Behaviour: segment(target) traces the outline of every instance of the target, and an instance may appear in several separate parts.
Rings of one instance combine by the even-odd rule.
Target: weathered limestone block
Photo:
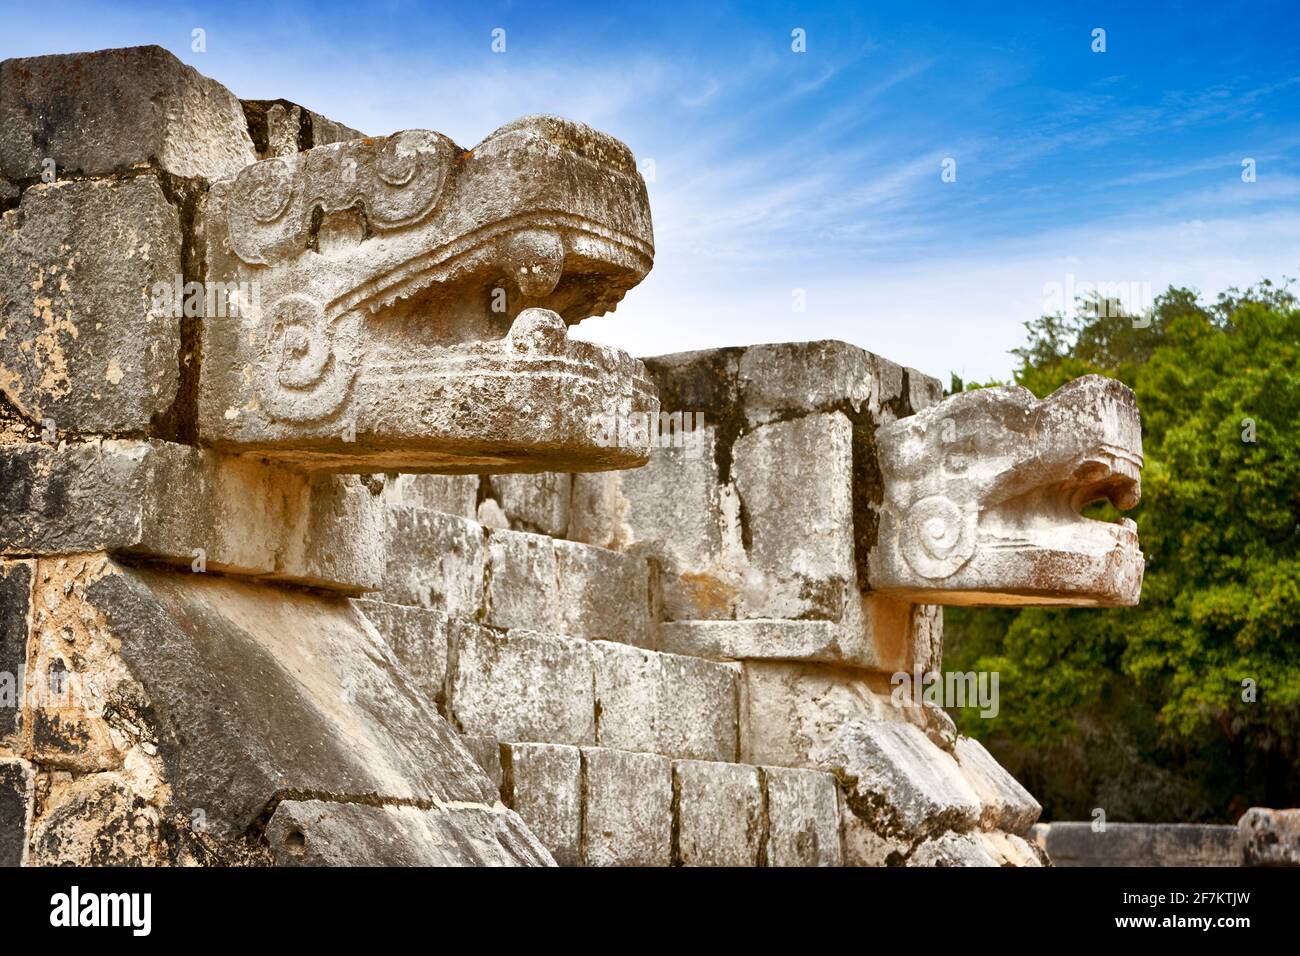
[[[257,159],[286,156],[318,146],[355,139],[363,138],[364,134],[287,100],[240,100]]]
[[[721,487],[715,453],[715,430],[706,423],[694,438],[699,444],[698,454],[683,448],[657,448],[644,468],[607,475],[575,475],[570,538],[621,551],[634,543],[649,545],[665,565],[664,602],[666,619],[734,618],[744,578],[745,561],[734,493]],[[726,517],[723,512],[724,498],[730,509]]]
[[[912,368],[900,366],[885,358],[872,354],[870,358],[874,371],[871,407],[882,422],[888,422],[916,413],[942,400],[944,389],[941,382]]]
[[[881,429],[876,436],[885,497],[880,516],[878,541],[869,558],[871,587],[919,603],[964,604],[1136,605],[1144,566],[1132,520],[1112,524],[1081,516],[1082,506],[1107,498],[1120,510],[1134,507],[1140,499],[1141,429],[1133,392],[1118,381],[1092,375],[1073,380],[1040,402],[1025,388],[1007,386],[966,392]]]
[[[537,474],[512,474],[494,475],[490,477],[491,490],[515,529],[533,531],[557,538],[567,537],[569,523],[572,476],[566,473],[545,472]]]
[[[147,163],[175,176],[217,179],[233,175],[256,159],[240,102],[231,92],[156,45],[15,59],[0,62],[0,173],[17,181],[41,176],[45,159],[54,159],[57,173],[102,176]]]
[[[981,844],[986,852],[996,860],[999,866],[1039,868],[1050,865],[1041,849],[1019,835],[995,830],[984,832],[976,832],[972,834]]]
[[[1032,829],[1035,840],[1055,865],[1063,867],[1092,866],[1142,866],[1149,867],[1242,866],[1242,848],[1237,827],[1223,825],[1118,823],[1107,821],[1104,830],[1095,830],[1093,822],[1058,822],[1037,825]]]
[[[117,773],[94,773],[86,775],[55,791],[40,820],[33,829],[31,863],[40,866],[107,866],[160,865],[169,862],[160,835],[161,815],[158,809],[134,792],[123,776]]]
[[[492,781],[499,793],[503,783],[503,772],[501,753],[501,745],[497,738],[489,735],[473,734],[461,734],[461,740],[477,764]]]
[[[874,868],[903,865],[913,846],[904,838],[882,836],[850,809],[845,801],[841,800],[840,823],[843,848],[843,862],[845,866]]]
[[[583,748],[581,752],[584,779],[583,860],[587,866],[668,866],[671,862],[672,830],[672,765],[669,759],[658,755],[600,748]]]
[[[852,426],[840,413],[818,414],[762,426],[736,440],[733,467],[750,543],[748,549],[751,565],[764,574],[764,595],[747,595],[745,616],[840,619],[854,586],[852,482]]]
[[[396,605],[381,601],[366,599],[354,601],[354,606],[374,627],[409,673],[416,686],[440,711],[445,708],[447,664],[451,622],[442,612],[424,608]]]
[[[1045,864],[1042,852],[1019,836],[996,831],[948,832],[921,842],[906,860],[906,866],[913,867],[1019,867],[1042,868]]]
[[[865,716],[877,719],[904,719],[900,714],[893,714],[889,702],[874,693],[864,674],[835,667],[797,662],[745,661],[742,666],[742,705],[740,721],[741,760],[748,763],[792,767],[816,767],[813,751],[831,738],[838,727],[856,717]]]
[[[1247,809],[1236,825],[1240,835],[1242,857],[1246,866],[1300,866],[1300,810],[1294,809],[1277,810],[1258,807]]]
[[[24,760],[10,757],[0,757],[0,867],[12,867],[23,865],[27,852],[27,842],[31,827],[34,790],[32,766]]]
[[[580,751],[576,747],[561,745],[520,743],[502,745],[503,765],[502,795],[506,805],[513,809],[561,866],[578,866],[582,864],[581,853],[582,796]]]
[[[559,629],[559,603],[557,591],[557,569],[555,549],[551,538],[541,535],[512,531],[493,530],[488,534],[485,623],[501,629],[521,628],[537,630],[549,633]]]
[[[757,866],[765,835],[762,786],[758,769],[748,765],[691,760],[673,762],[673,781],[677,839],[678,863],[685,866]]]
[[[906,865],[910,867],[994,867],[1002,865],[1000,858],[987,847],[981,838],[984,834],[948,832],[921,842],[907,859]]]
[[[474,520],[476,513],[479,482],[477,475],[400,474],[386,476],[383,493],[386,504],[390,506],[410,506],[437,511],[464,518]]]
[[[19,206],[0,217],[0,390],[30,421],[54,428],[56,434],[150,434],[176,399],[179,376],[179,318],[155,310],[155,286],[171,289],[181,274],[179,218],[152,175],[117,181],[66,182],[28,187]]]
[[[775,867],[840,866],[843,860],[839,824],[839,795],[835,779],[831,774],[799,769],[764,767],[762,771],[766,790],[768,824],[767,865]]]
[[[382,581],[382,502],[353,478],[317,476],[173,443],[107,439],[57,446],[34,444],[6,446],[0,451],[0,554],[70,554],[103,550],[141,555],[200,571],[217,571],[327,588],[353,593],[376,589]]]
[[[849,808],[881,836],[912,841],[947,830],[965,831],[975,825],[982,810],[979,797],[966,781],[954,759],[932,743],[921,730],[911,724],[858,718],[845,723],[816,755],[822,767],[835,774],[843,785]]]
[[[873,355],[839,340],[811,342],[756,345],[741,350],[737,364],[739,395],[747,423],[753,426],[789,417],[795,413],[806,413],[837,407],[859,411],[869,408],[875,379]]]
[[[484,604],[485,535],[481,526],[466,519],[418,508],[397,506],[386,509],[385,564],[381,597],[388,602],[434,608],[454,618],[475,618]]]
[[[648,448],[608,424],[658,407],[641,363],[614,349],[568,340],[567,325],[610,310],[648,271],[654,253],[644,184],[627,147],[578,123],[531,116],[501,128],[468,152],[437,133],[412,129],[381,139],[354,139],[262,161],[213,186],[203,212],[209,280],[255,283],[260,295],[241,309],[240,322],[204,323],[199,404],[200,432],[215,447],[259,452],[319,470],[498,472],[626,467],[644,463]]]
[[[18,732],[21,712],[20,703],[26,682],[27,643],[32,614],[31,599],[35,563],[31,561],[12,561],[0,560],[0,741]]]
[[[680,758],[721,761],[735,760],[737,750],[738,671],[735,666],[604,642],[594,642],[595,659],[596,741],[602,747],[657,753]]]
[[[776,619],[666,621],[659,626],[657,648],[663,651],[722,660],[775,659],[841,660],[840,631],[834,622],[822,620],[792,620]]]
[[[554,545],[558,579],[559,626],[563,633],[587,638],[612,641],[646,647],[651,641],[650,604],[650,575],[645,557],[625,554],[574,542],[555,540]]]
[[[474,517],[477,522],[487,529],[503,531],[510,530],[511,523],[509,518],[494,499],[486,498],[478,504]]]
[[[370,805],[312,800],[285,800],[278,804],[265,831],[276,865],[329,866],[554,866],[552,858],[514,812],[503,808],[451,806],[423,808],[401,805]]]
[[[622,550],[631,542],[631,533],[624,521],[624,514],[629,502],[622,492],[622,485],[631,475],[639,475],[653,468],[661,456],[652,453],[648,465],[636,470],[573,474],[569,527],[567,537],[572,540],[612,550]]]
[[[37,601],[45,614],[35,622],[34,674],[64,674],[65,694],[29,693],[24,718],[25,743],[40,763],[79,771],[112,769],[129,779],[131,793],[188,821],[200,813],[204,832],[219,840],[238,842],[279,794],[326,793],[337,799],[424,804],[455,802],[492,805],[495,789],[377,634],[344,598],[243,582],[236,578],[127,567],[91,555],[88,560],[43,559],[38,566]]]
[[[958,735],[955,742],[954,756],[966,780],[979,796],[981,802],[980,825],[989,830],[1000,830],[1023,836],[1033,826],[1041,812],[1041,806],[1015,778],[1002,767],[976,739]]]
[[[520,629],[505,634],[465,622],[453,623],[449,710],[454,724],[464,733],[490,734],[506,741],[560,743],[580,745],[596,743],[595,708],[593,697],[593,649],[589,643]]]

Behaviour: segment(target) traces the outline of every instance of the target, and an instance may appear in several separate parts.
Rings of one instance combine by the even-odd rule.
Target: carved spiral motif
[[[921,576],[934,579],[947,577],[959,570],[971,557],[975,549],[977,513],[972,509],[966,511],[946,497],[936,495],[919,500],[912,505],[901,521],[899,546],[909,565]]]
[[[264,342],[260,391],[262,404],[273,418],[284,421],[305,422],[326,418],[336,412],[346,398],[356,373],[361,315],[354,313],[345,313],[328,322],[318,302],[306,295],[290,294],[276,301],[270,310],[267,336]]]
[[[373,158],[374,183],[364,192],[367,208],[374,224],[391,227],[424,216],[437,201],[454,160],[454,146],[444,136],[424,131],[405,131],[388,136]]]
[[[361,204],[372,228],[382,231],[402,228],[426,218],[436,206],[455,160],[457,147],[441,134],[417,130],[398,133],[383,140],[364,139],[308,150],[284,159],[271,159],[250,165],[238,174],[228,201],[227,216],[231,249],[248,264],[274,264],[307,251],[316,212],[342,212]]]

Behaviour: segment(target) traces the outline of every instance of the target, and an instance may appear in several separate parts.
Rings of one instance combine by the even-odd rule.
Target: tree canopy
[[[1207,305],[1191,290],[1169,288],[1143,316],[1126,315],[1116,302],[1091,301],[1074,316],[1052,315],[1027,323],[1028,343],[1014,352],[1020,362],[1014,380],[1041,397],[1079,375],[1095,372],[1119,378],[1135,390],[1143,424],[1143,501],[1134,513],[1147,566],[1139,607],[1111,609],[946,609],[945,669],[1000,671],[1001,705],[998,717],[982,720],[974,710],[956,714],[963,731],[979,738],[1044,802],[1044,819],[1088,819],[1099,806],[1111,820],[1232,821],[1249,805],[1300,806],[1300,375],[1300,310],[1289,286],[1264,282],[1244,292],[1232,290]],[[1088,510],[1091,517],[1117,517],[1109,503]]]

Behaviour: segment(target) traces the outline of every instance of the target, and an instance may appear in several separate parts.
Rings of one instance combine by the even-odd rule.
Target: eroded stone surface
[[[581,760],[578,747],[544,744],[505,744],[502,751],[504,757],[502,791],[506,804],[514,809],[561,866],[581,866],[581,837],[582,809]]]
[[[745,605],[752,611],[744,616],[840,619],[853,587],[852,439],[850,422],[841,414],[831,412],[762,426],[736,441],[733,464],[737,493],[744,509],[750,564],[764,575],[765,599],[751,596]]]
[[[354,593],[377,589],[383,580],[382,503],[354,478],[308,475],[292,470],[167,442],[105,439],[54,446],[37,443],[0,448],[0,553],[55,555],[106,550],[133,554],[180,565],[192,573],[221,572],[329,588]]]
[[[463,732],[490,734],[506,741],[565,743],[579,745],[597,743],[593,693],[593,649],[588,643],[525,630],[503,633],[461,621],[452,625],[453,642],[449,708],[454,723]]]
[[[981,803],[980,823],[985,829],[1006,831],[1021,836],[1027,833],[1036,821],[1041,811],[1041,806],[1016,779],[1001,766],[977,740],[959,735],[955,740],[953,753],[967,781],[979,796]]]
[[[1197,824],[1145,824],[1106,821],[1104,829],[1095,829],[1093,821],[1085,822],[1058,822],[1036,825],[1033,829],[1035,841],[1056,866],[1238,866],[1242,864],[1242,848],[1237,827]]]
[[[582,765],[585,781],[583,859],[587,866],[668,866],[671,861],[672,827],[672,765],[669,759],[658,755],[600,748],[582,748]]]
[[[35,624],[39,638],[36,673],[66,673],[66,694],[30,694],[24,733],[41,763],[78,770],[112,770],[124,775],[133,807],[137,798],[187,819],[200,812],[205,834],[226,841],[242,839],[270,803],[285,794],[328,794],[338,799],[493,805],[496,791],[389,650],[346,601],[210,575],[183,577],[171,571],[127,568],[100,557],[97,563],[42,562],[40,600],[47,614]]]
[[[27,419],[56,434],[153,434],[176,399],[179,379],[180,318],[156,309],[157,288],[171,289],[181,276],[181,235],[178,215],[152,175],[116,181],[82,181],[30,186],[24,193],[19,208],[0,216],[0,312],[4,333],[0,338],[0,391]]]
[[[676,757],[718,761],[735,760],[737,749],[737,712],[738,672],[733,666],[677,655],[650,652],[635,647],[595,641],[595,698],[599,711],[595,740],[603,747],[658,753]]]
[[[35,564],[31,561],[0,561],[0,740],[11,736],[18,730],[21,712],[19,703],[26,680],[27,643],[31,617],[31,596]]]
[[[556,562],[560,631],[572,635],[648,647],[652,640],[650,614],[650,580],[647,562],[641,556],[624,554],[577,543],[557,540],[553,543]]]
[[[1239,820],[1237,825],[1241,840],[1243,859],[1248,866],[1300,866],[1300,810],[1292,809],[1279,810],[1255,807],[1249,809]]]
[[[769,836],[766,851],[766,864],[775,867],[798,866],[840,866],[843,860],[839,825],[839,799],[836,781],[831,774],[799,769],[764,767],[763,774],[766,792]]]
[[[279,803],[267,826],[266,837],[277,865],[326,866],[554,866],[550,855],[514,812],[503,808],[471,807],[422,807],[288,800]]]
[[[521,628],[553,633],[559,629],[559,600],[557,590],[557,567],[555,547],[550,537],[520,532],[494,530],[488,535],[485,622],[498,629]]]
[[[232,93],[156,45],[5,60],[0,65],[0,173],[18,181],[41,176],[45,159],[54,159],[57,173],[100,176],[148,163],[176,176],[217,179],[236,174],[256,159],[239,101]]]
[[[285,156],[317,146],[363,138],[364,134],[313,111],[284,99],[271,100],[240,100],[257,159]]]
[[[451,621],[439,611],[393,604],[375,600],[358,600],[353,604],[375,628],[410,674],[416,685],[433,704],[441,709],[445,707],[447,666]]]
[[[396,506],[386,509],[385,560],[382,597],[391,603],[415,605],[439,610],[451,617],[475,618],[483,606],[486,544],[483,528],[470,520],[417,507]]]
[[[992,867],[1001,865],[1000,857],[992,853],[980,838],[980,834],[948,832],[920,843],[907,860],[906,865],[912,867]]]
[[[758,769],[748,765],[702,761],[676,761],[673,765],[673,781],[677,826],[677,862],[685,866],[757,866],[766,835],[763,814],[762,786]]]
[[[33,771],[29,762],[16,758],[0,757],[0,867],[14,867],[23,864],[27,850],[27,842],[31,824],[33,797]]]
[[[472,520],[476,517],[479,478],[475,475],[400,474],[386,476],[383,492],[385,502],[390,506],[412,506],[445,513]]]
[[[533,531],[559,538],[566,537],[569,524],[572,476],[566,473],[547,472],[538,474],[515,474],[495,475],[490,478],[492,492],[511,523],[518,530]]]
[[[882,837],[910,840],[948,830],[969,830],[979,819],[981,806],[979,797],[964,778],[955,760],[928,740],[923,731],[908,723],[859,719],[850,720],[837,730],[832,740],[816,754],[822,766],[837,776],[845,789],[846,800],[852,812]]]

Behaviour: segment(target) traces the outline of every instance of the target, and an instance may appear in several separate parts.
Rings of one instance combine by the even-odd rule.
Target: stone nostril
[[[1109,466],[1099,461],[1091,460],[1083,463],[1074,471],[1074,478],[1079,481],[1088,482],[1098,481],[1107,477],[1112,473]]]

